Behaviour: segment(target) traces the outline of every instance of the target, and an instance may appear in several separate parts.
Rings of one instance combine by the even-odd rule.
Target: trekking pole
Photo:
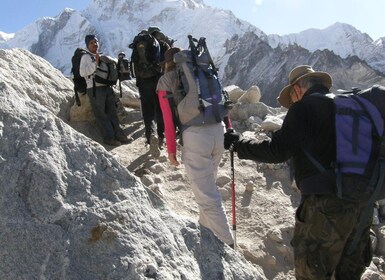
[[[195,46],[194,39],[196,42],[196,39],[191,36],[193,35],[188,35],[189,42],[189,46],[191,53],[192,62],[193,66],[193,70],[195,78],[195,80],[197,88],[199,104],[199,109],[202,113],[203,112],[205,108],[202,98],[200,86],[199,75],[198,70],[197,55],[198,57],[197,51],[197,47]]]
[[[235,251],[237,247],[236,238],[236,215],[235,196],[235,185],[234,158],[234,149],[233,145],[231,145],[230,150],[231,167],[232,179],[232,185],[231,183],[232,189],[232,226],[234,242],[234,249]]]
[[[207,46],[206,42],[206,38],[205,37],[201,37],[199,40],[199,41],[203,48],[205,53],[207,54],[209,60],[209,64],[210,63],[214,74],[217,75],[218,75],[218,70],[215,65],[212,58]]]

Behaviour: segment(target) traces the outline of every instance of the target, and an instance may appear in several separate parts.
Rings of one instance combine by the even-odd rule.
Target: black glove
[[[241,136],[240,134],[236,132],[232,129],[227,129],[226,133],[224,135],[224,148],[228,151],[233,144],[233,148],[234,148],[234,144],[240,140]]]

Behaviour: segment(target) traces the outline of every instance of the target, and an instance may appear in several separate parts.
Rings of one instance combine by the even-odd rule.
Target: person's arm
[[[180,164],[179,163],[176,157],[176,134],[175,127],[172,115],[172,111],[170,105],[170,103],[167,97],[167,92],[160,89],[157,93],[162,113],[165,129],[165,135],[168,154],[168,157],[172,165],[178,166]]]
[[[273,134],[273,137],[271,141],[267,140],[260,142],[258,142],[252,139],[242,139],[235,143],[234,144],[234,149],[240,159],[248,159],[260,162],[273,163],[280,163],[285,161],[289,159],[291,155],[289,148],[286,144],[280,130]]]
[[[307,123],[308,121],[306,110],[306,106],[301,105],[304,102],[298,102],[289,109],[283,122],[281,129],[280,129],[273,133],[270,141],[264,141],[259,143],[254,140],[249,140],[243,139],[234,144],[236,150],[239,158],[244,159],[249,159],[261,162],[272,163],[279,163],[287,160],[295,153],[297,153],[301,146],[308,142],[308,127]]]

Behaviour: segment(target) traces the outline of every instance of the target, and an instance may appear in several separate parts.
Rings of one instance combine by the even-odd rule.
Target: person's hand
[[[229,150],[231,146],[232,146],[237,142],[240,140],[241,136],[239,133],[235,132],[235,130],[233,129],[227,129],[226,133],[224,135],[224,148],[227,150]]]
[[[168,156],[168,158],[171,164],[175,166],[178,166],[179,164],[179,163],[176,157],[176,153],[169,153]]]

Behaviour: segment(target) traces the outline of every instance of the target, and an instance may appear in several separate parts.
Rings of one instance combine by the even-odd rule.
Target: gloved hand
[[[226,133],[224,135],[224,148],[227,150],[229,150],[231,146],[240,140],[241,136],[239,133],[235,132],[235,130],[233,129],[227,129]]]

